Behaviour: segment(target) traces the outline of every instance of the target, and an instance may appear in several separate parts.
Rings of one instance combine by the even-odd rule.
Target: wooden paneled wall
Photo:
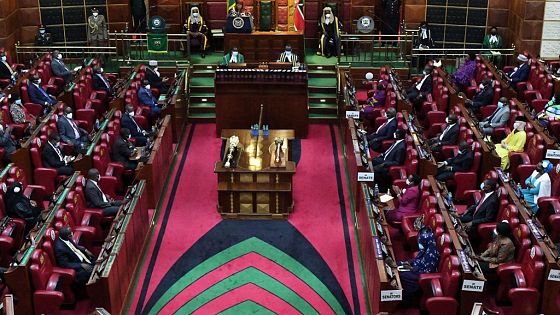
[[[509,29],[511,42],[514,43],[518,51],[526,50],[535,55],[539,54],[540,50],[545,3],[545,0],[511,0],[511,7],[509,17]]]

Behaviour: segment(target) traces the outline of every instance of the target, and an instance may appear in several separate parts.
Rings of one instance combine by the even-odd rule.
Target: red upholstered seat
[[[404,216],[402,220],[402,231],[405,236],[406,242],[413,250],[417,249],[417,240],[418,232],[414,228],[414,221],[423,214],[424,216],[424,223],[426,223],[427,217],[430,213],[436,212],[435,205],[436,207],[437,200],[433,195],[424,197],[416,214]]]
[[[460,277],[459,266],[460,264],[457,256],[452,255],[445,258],[439,273],[424,274],[420,275],[419,281],[423,294],[421,300],[421,308],[429,310],[429,314],[435,315],[439,314],[444,315],[453,315],[457,313],[457,308],[458,304],[455,298],[457,291]]]
[[[513,179],[517,182],[524,183],[526,178],[529,177],[535,168],[536,164],[543,159],[545,150],[544,149],[543,140],[542,136],[538,134],[534,134],[530,139],[528,136],[524,152],[514,153],[510,153],[510,169]]]
[[[101,226],[101,222],[103,217],[101,209],[95,209],[87,208],[82,188],[77,186],[74,191],[69,192],[66,198],[66,209],[71,215],[76,225],[92,228],[93,235],[94,240],[103,240],[103,230]]]
[[[33,115],[37,117],[41,115],[43,111],[43,107],[42,104],[31,103],[28,92],[28,86],[29,82],[27,79],[23,79],[21,85],[20,89],[21,95],[21,97],[24,103],[24,107]]]
[[[63,209],[59,209],[55,215],[55,225],[54,225],[57,230],[61,230],[63,227],[68,226],[73,232],[73,238],[76,243],[82,245],[88,249],[88,250],[93,251],[94,247],[93,245],[94,241],[102,241],[96,238],[96,228],[91,226],[77,225],[74,220],[72,215],[67,211]]]
[[[70,269],[66,269],[53,266],[54,263],[44,251],[40,249],[36,249],[32,254],[31,259],[30,272],[33,289],[33,301],[35,314],[60,314],[60,305],[73,303],[75,299],[73,291],[71,287],[75,277],[75,271]]]
[[[525,250],[523,254],[522,259],[519,263],[509,264],[503,264],[498,267],[497,272],[500,282],[497,294],[497,299],[503,301],[508,301],[512,303],[512,308],[515,314],[536,314],[539,305],[540,287],[543,280],[544,272],[544,264],[542,260],[542,249],[538,246],[534,246]]]
[[[439,264],[438,266],[438,270],[442,270],[444,269],[443,265],[445,261],[446,263],[446,258],[452,254],[451,243],[451,238],[449,234],[447,233],[442,233],[436,240],[436,245],[440,254]]]
[[[481,161],[482,156],[481,151],[481,145],[477,142],[473,142],[473,161],[471,165],[471,169],[466,172],[455,172],[454,175],[453,183],[448,182],[448,186],[455,187],[455,198],[459,200],[463,200],[466,198],[465,191],[470,190],[475,190],[478,182],[478,173]]]
[[[56,183],[63,180],[63,176],[58,176],[56,169],[43,167],[41,155],[42,149],[45,144],[45,141],[43,141],[39,138],[35,138],[32,142],[30,151],[32,163],[34,167],[33,173],[34,179],[34,183],[45,188],[45,194],[51,195],[55,190]]]

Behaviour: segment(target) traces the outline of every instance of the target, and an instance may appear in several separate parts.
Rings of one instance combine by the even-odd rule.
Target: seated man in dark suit
[[[494,94],[494,89],[492,85],[492,80],[488,78],[484,78],[479,86],[480,90],[476,93],[472,100],[465,100],[465,106],[474,110],[477,110],[484,106],[491,104],[493,100]]]
[[[93,66],[92,82],[94,90],[99,91],[106,91],[109,96],[113,96],[114,95],[114,91],[112,87],[110,82],[105,78],[103,68],[98,65],[97,64],[94,68]]]
[[[59,231],[59,237],[54,244],[54,252],[57,265],[63,268],[72,269],[76,271],[75,284],[79,286],[85,286],[88,281],[93,269],[95,262],[95,258],[93,254],[84,247],[75,243],[72,238],[73,235],[70,227],[66,226]]]
[[[120,133],[120,137],[117,137],[113,145],[111,154],[112,156],[112,161],[116,162],[120,162],[124,164],[125,169],[130,170],[135,170],[138,164],[138,160],[133,160],[129,159],[136,153],[136,147],[129,140],[131,136],[130,130],[126,128],[121,128]]]
[[[382,143],[383,139],[384,140],[392,139],[393,135],[397,128],[396,112],[395,108],[388,108],[385,113],[387,120],[386,122],[379,126],[375,133],[367,135],[368,142],[371,148],[376,152],[380,152]]]
[[[66,156],[62,151],[60,147],[60,137],[55,133],[51,133],[48,138],[48,140],[43,149],[41,155],[43,166],[49,168],[55,168],[58,175],[64,175],[68,176],[72,175],[74,171],[73,167],[71,163],[75,158],[71,156]]]
[[[4,155],[2,161],[4,165],[6,165],[11,162],[11,156],[17,149],[17,145],[18,145],[17,141],[12,138],[12,128],[9,126],[4,126],[2,119],[0,117],[0,147],[4,149]]]
[[[419,102],[426,99],[426,96],[432,92],[432,76],[433,66],[426,66],[423,72],[423,75],[421,79],[410,87],[407,91],[407,96],[409,101],[413,103]]]
[[[6,52],[1,52],[0,55],[0,79],[9,79],[13,81],[11,82],[15,82],[17,80],[18,72],[14,70],[7,60]]]
[[[447,125],[443,132],[437,136],[428,140],[428,144],[430,145],[431,151],[436,152],[440,152],[443,145],[454,145],[457,141],[459,135],[460,125],[458,122],[458,117],[454,114],[450,114],[446,119],[446,123]]]
[[[469,146],[464,140],[459,145],[459,150],[458,154],[450,158],[445,161],[438,164],[438,169],[436,177],[438,181],[444,182],[450,179],[453,179],[455,172],[466,172],[470,170],[473,161],[474,155]]]
[[[167,93],[168,87],[165,83],[169,80],[166,77],[162,78],[160,73],[158,70],[158,64],[156,60],[150,60],[149,62],[149,66],[144,69],[146,69],[145,74],[145,79],[148,80],[151,86],[156,88],[161,92],[159,93],[163,94]]]
[[[157,100],[153,95],[151,91],[151,86],[148,80],[143,80],[142,82],[142,86],[139,88],[137,93],[138,99],[140,103],[150,107],[151,115],[157,116],[161,112],[161,108],[158,105]]]
[[[113,200],[102,191],[98,184],[101,177],[99,171],[93,168],[88,171],[88,179],[85,186],[85,196],[87,207],[92,208],[100,208],[103,212],[103,216],[115,216],[123,202],[118,200]]]
[[[62,77],[64,80],[66,85],[72,82],[74,71],[69,69],[67,65],[65,64],[63,60],[62,55],[59,50],[55,50],[52,54],[51,69],[53,74],[57,77]]]
[[[64,110],[64,115],[59,115],[57,122],[57,127],[61,138],[65,143],[73,145],[78,151],[82,151],[86,146],[88,142],[88,135],[87,131],[77,125],[73,118],[73,111],[71,107],[67,106]]]
[[[467,230],[471,241],[476,241],[478,238],[477,228],[479,224],[491,222],[495,222],[499,208],[499,197],[496,191],[497,185],[496,181],[493,179],[486,179],[481,185],[484,194],[479,202],[472,205],[459,217],[464,226]]]
[[[521,54],[519,54],[517,58],[518,64],[520,64],[507,74],[507,78],[509,83],[514,86],[515,86],[516,83],[521,82],[527,81],[529,77],[530,73],[530,67],[528,63],[528,59],[525,55]]]
[[[150,134],[140,126],[136,121],[134,117],[134,109],[132,105],[128,104],[125,107],[125,112],[121,118],[121,128],[125,128],[131,131],[131,137],[135,139],[135,146],[145,146],[147,142],[147,138]]]
[[[36,74],[30,78],[28,86],[28,94],[31,102],[37,104],[43,105],[45,109],[56,104],[57,102],[56,98],[50,95],[40,86],[41,80],[39,76]]]
[[[374,175],[374,181],[378,184],[380,191],[385,191],[391,187],[392,179],[389,173],[389,167],[397,165],[403,165],[405,161],[406,150],[405,131],[402,129],[397,129],[393,135],[395,142],[384,152],[372,160]]]

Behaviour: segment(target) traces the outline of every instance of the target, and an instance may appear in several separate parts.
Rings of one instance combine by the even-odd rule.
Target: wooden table
[[[217,136],[221,135],[223,129],[248,129],[252,125],[258,123],[261,105],[263,105],[263,118],[262,123],[269,125],[269,129],[294,129],[296,138],[307,137],[308,129],[308,83],[306,70],[296,71],[278,72],[273,70],[245,69],[217,69],[215,81],[216,127]]]
[[[293,190],[292,179],[296,171],[296,167],[290,156],[291,146],[289,142],[295,136],[293,130],[270,130],[269,136],[260,135],[256,137],[251,136],[250,130],[232,129],[224,129],[222,133],[222,138],[227,139],[234,135],[239,137],[239,154],[234,157],[232,163],[235,167],[226,168],[224,163],[229,150],[229,139],[225,147],[226,152],[222,152],[222,160],[216,162],[214,170],[218,179],[218,212],[225,218],[286,219],[293,210],[294,205],[292,194]],[[283,138],[283,155],[281,164],[275,164],[273,160],[275,156],[274,151],[276,147],[275,142],[276,137]]]
[[[148,193],[148,207],[152,209],[155,208],[160,200],[168,173],[170,169],[174,155],[173,150],[171,123],[171,117],[168,115],[164,117],[155,140],[150,154],[146,163],[139,163],[136,170],[136,178],[139,180],[146,180],[146,185]]]
[[[302,62],[304,59],[304,39],[303,32],[254,32],[249,34],[231,33],[225,33],[224,42],[224,52],[229,52],[232,48],[237,47],[240,53],[244,55],[246,62],[265,62],[276,61],[284,50],[287,44],[291,45],[293,53],[297,54]]]

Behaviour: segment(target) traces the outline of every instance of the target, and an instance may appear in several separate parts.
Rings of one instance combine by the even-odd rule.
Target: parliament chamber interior
[[[560,310],[560,0],[0,0],[0,314],[47,315],[109,314],[314,314],[555,315]]]

